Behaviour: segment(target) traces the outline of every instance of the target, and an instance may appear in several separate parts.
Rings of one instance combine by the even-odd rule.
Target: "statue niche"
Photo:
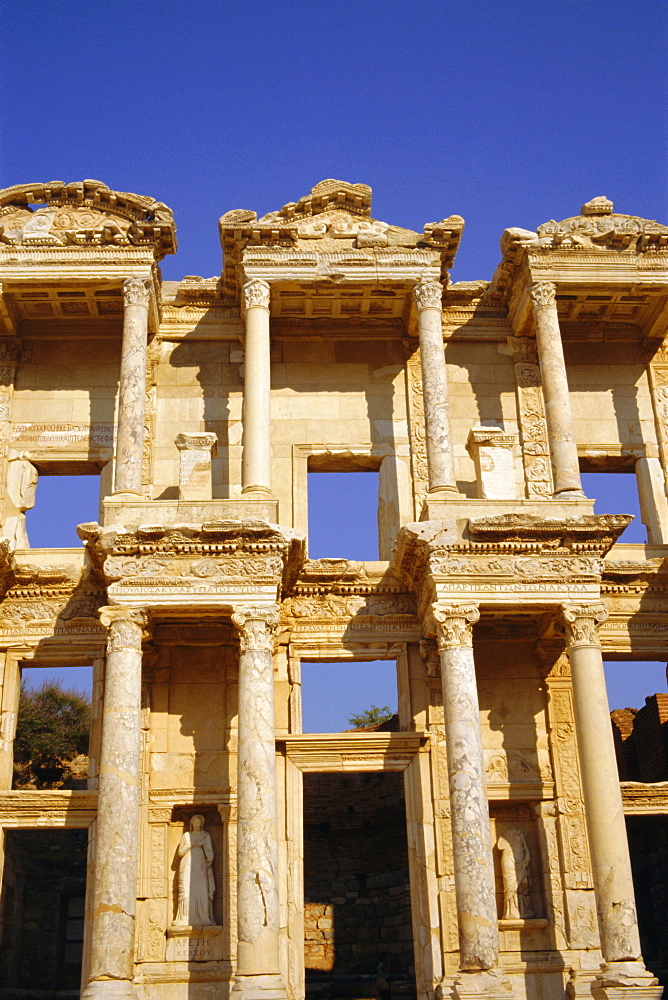
[[[204,817],[200,814],[194,814],[191,818],[189,831],[184,833],[177,850],[178,868],[178,894],[177,911],[173,926],[178,927],[194,926],[198,927],[214,925],[213,904],[215,886],[212,868],[214,855],[210,834],[204,830]]]
[[[518,828],[509,828],[498,838],[497,845],[501,855],[501,867],[503,886],[503,919],[509,920],[531,918],[533,913],[530,897],[530,853],[523,833]]]

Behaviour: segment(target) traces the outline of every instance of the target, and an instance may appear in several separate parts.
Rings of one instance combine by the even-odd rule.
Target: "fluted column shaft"
[[[142,635],[146,620],[146,613],[118,607],[107,607],[100,610],[100,618],[108,633],[97,809],[89,981],[83,995],[84,1000],[137,1000],[133,985],[135,920],[140,812],[140,750]]]
[[[447,491],[459,496],[457,489],[452,432],[450,420],[450,410],[442,329],[442,285],[437,282],[422,281],[414,287],[414,298],[417,311],[424,409],[426,446],[429,482],[429,491]]]
[[[270,395],[271,384],[270,367],[270,285],[260,280],[252,280],[245,284],[243,289],[245,324],[245,341],[243,427],[242,493],[271,494],[271,418]]]
[[[563,609],[568,657],[571,665],[577,742],[602,952],[606,963],[637,961],[641,956],[628,844],[605,681],[601,649],[597,634],[597,626],[608,617],[603,606],[566,605]]]
[[[128,278],[123,282],[124,306],[124,317],[119,389],[119,399],[115,475],[115,492],[131,492],[141,494],[143,453],[145,434],[145,406],[148,314],[150,287],[150,279]]]
[[[460,951],[460,969],[467,971],[491,970],[497,966],[499,943],[491,835],[478,698],[472,643],[472,626],[480,618],[476,605],[447,605],[436,603],[433,608],[441,664],[455,882]]]
[[[277,610],[265,608],[240,608],[231,615],[240,637],[238,725],[237,840],[237,924],[238,934],[236,979],[232,992],[246,1000],[282,1000],[286,995],[279,969],[278,821],[277,812],[273,657],[274,637],[279,618]]]
[[[536,284],[530,289],[530,293],[536,330],[536,342],[540,366],[545,406],[545,413],[554,483],[554,495],[572,492],[582,496],[582,488],[566,370],[556,303],[556,287],[550,282],[544,281]]]

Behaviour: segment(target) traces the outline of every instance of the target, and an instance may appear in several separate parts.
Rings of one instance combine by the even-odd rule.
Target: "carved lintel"
[[[151,283],[150,279],[144,278],[131,277],[124,280],[123,285],[124,306],[139,305],[148,308],[150,296]]]
[[[241,651],[257,650],[273,652],[280,619],[279,611],[275,608],[253,607],[255,608],[242,607],[234,610],[231,619],[239,634]]]
[[[270,286],[267,282],[257,279],[246,282],[242,288],[243,296],[243,305],[245,310],[258,306],[263,308],[268,311],[270,307]]]
[[[460,604],[448,605],[437,602],[432,605],[432,614],[436,627],[436,633],[439,650],[456,647],[472,646],[472,626],[480,619],[480,613],[476,604]]]
[[[442,307],[442,300],[443,290],[442,286],[439,282],[431,281],[421,281],[414,286],[413,293],[418,313],[427,308],[436,308],[440,310]]]
[[[579,646],[600,646],[600,641],[597,634],[598,626],[608,619],[608,614],[603,605],[580,605],[571,604],[562,606],[562,615],[565,625],[566,642],[568,649]]]
[[[556,303],[556,286],[551,281],[542,281],[533,285],[529,290],[529,294],[534,308],[545,307],[553,307]]]
[[[149,619],[145,609],[114,606],[106,606],[99,609],[100,623],[108,630],[107,653],[115,652],[125,649],[140,651],[142,642]]]

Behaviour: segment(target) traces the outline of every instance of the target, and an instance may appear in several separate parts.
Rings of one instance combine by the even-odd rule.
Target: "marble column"
[[[437,281],[421,281],[414,288],[413,292],[417,312],[424,408],[426,447],[429,482],[429,492],[445,492],[459,497],[456,480],[453,439],[450,421],[450,411],[442,329],[442,285]]]
[[[121,607],[105,607],[100,610],[100,619],[108,632],[101,748],[100,752],[94,871],[92,890],[89,979],[81,1000],[137,1000],[133,984],[135,921],[140,812],[140,750],[142,637],[147,618],[145,612]]]
[[[114,493],[132,493],[142,495],[142,468],[145,433],[145,409],[148,313],[151,279],[129,278],[123,282],[124,306],[124,319],[120,373]]]
[[[479,609],[473,604],[449,605],[437,603],[432,606],[441,665],[446,744],[449,781],[454,870],[460,953],[460,982],[454,987],[458,996],[496,993],[502,978],[497,974],[499,942],[492,845],[476,678],[472,644],[472,626],[479,618]]]
[[[601,649],[596,627],[608,617],[603,605],[565,605],[562,610],[565,627],[567,651],[571,666],[577,744],[602,954],[604,959],[599,989],[611,988],[610,996],[616,996],[615,988],[633,986],[652,987],[656,984],[642,962],[627,837],[605,681]]]
[[[536,328],[536,340],[543,390],[548,437],[553,474],[555,495],[583,496],[565,363],[557,310],[555,285],[547,280],[534,285],[529,291]]]
[[[273,659],[274,637],[279,621],[278,611],[272,607],[244,608],[233,611],[232,620],[239,633],[240,643],[238,717],[237,858],[237,966],[233,994],[244,1000],[284,1000],[286,993],[279,966],[278,828],[277,811]]]
[[[262,280],[252,280],[243,285],[243,298],[245,321],[245,351],[244,374],[242,493],[271,495],[271,485],[270,332],[270,285]]]

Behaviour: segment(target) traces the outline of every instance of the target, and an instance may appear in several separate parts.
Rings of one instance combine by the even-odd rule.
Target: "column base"
[[[248,485],[243,488],[241,492],[242,497],[251,499],[253,498],[264,499],[271,498],[273,495],[270,487],[261,485]]]
[[[642,963],[629,961],[608,963],[602,965],[601,970],[592,983],[591,991],[595,1000],[660,1000],[663,992],[663,988]]]
[[[90,982],[81,995],[81,1000],[137,1000],[137,994],[131,981],[123,980],[95,980]]]
[[[281,974],[237,974],[229,997],[234,1000],[287,1000],[287,992],[280,975]]]
[[[553,493],[553,500],[568,500],[570,499],[577,500],[588,499],[582,490],[574,489],[567,489]]]
[[[510,980],[501,970],[475,971],[460,971],[449,983],[443,982],[441,989],[442,996],[451,1000],[512,1000],[514,993]]]

